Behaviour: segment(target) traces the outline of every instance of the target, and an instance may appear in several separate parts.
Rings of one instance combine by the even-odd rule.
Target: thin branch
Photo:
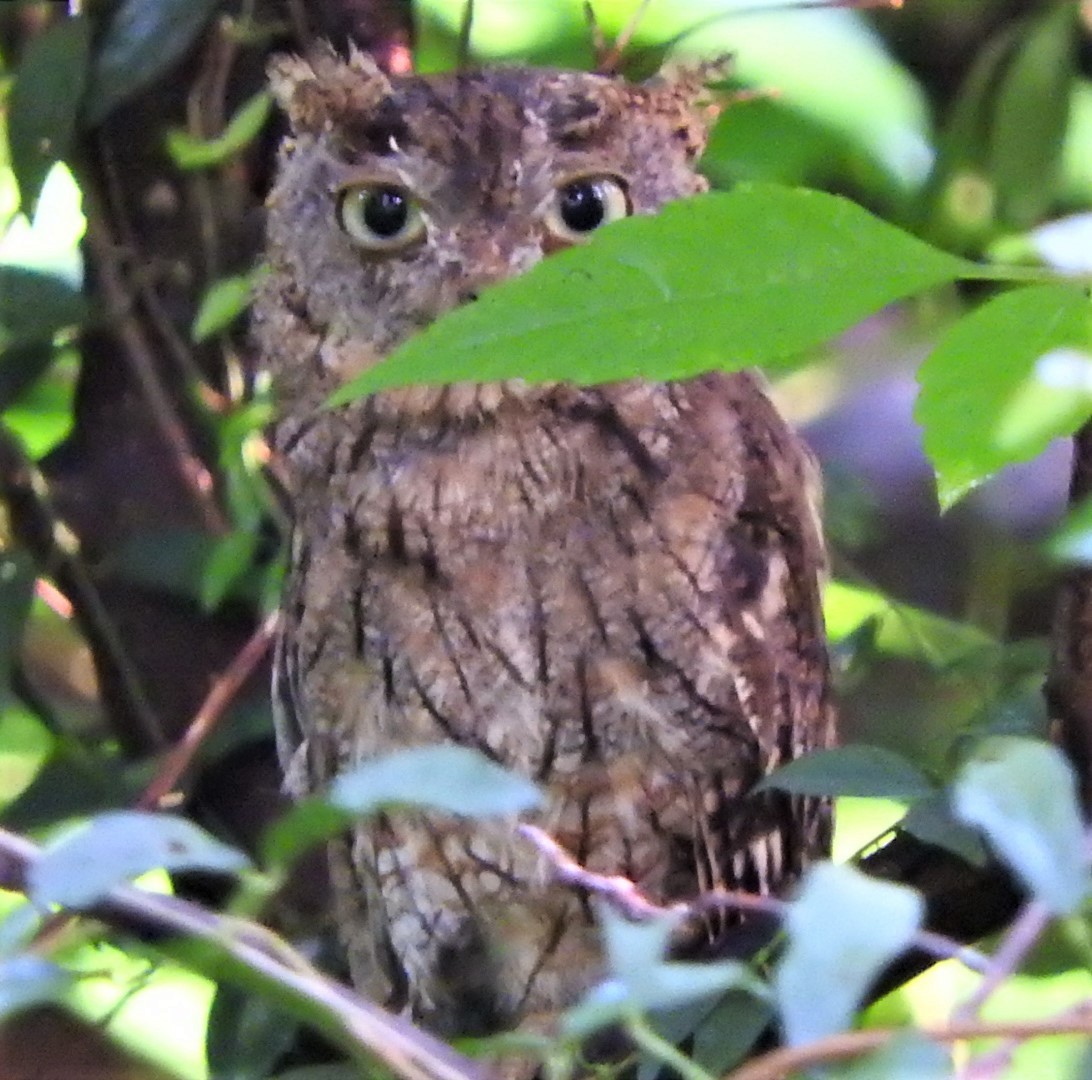
[[[274,612],[267,617],[215,682],[182,737],[165,757],[156,774],[142,793],[136,804],[139,809],[156,809],[175,787],[192,762],[197,752],[215,728],[241,688],[268,651],[279,625],[279,612]]]
[[[129,885],[118,885],[87,914],[125,932],[134,933],[168,955],[179,956],[188,966],[217,978],[230,980],[253,992],[257,986],[270,997],[334,1041],[360,1065],[377,1059],[402,1080],[486,1080],[486,1071],[430,1035],[355,994],[317,971],[302,957],[263,928],[218,916],[196,905],[174,897],[148,893]],[[40,849],[25,839],[0,828],[0,885],[23,892],[29,871],[40,855]]]
[[[144,690],[139,672],[128,656],[123,641],[81,553],[78,539],[54,508],[47,481],[37,466],[28,458],[19,442],[6,427],[0,425],[0,496],[6,504],[16,538],[32,555],[43,570],[57,579],[60,589],[59,597],[72,608],[99,664],[108,667],[120,690],[120,701],[149,747],[163,746],[164,738],[159,719]]]
[[[969,998],[955,1010],[953,1016],[956,1020],[967,1021],[978,1015],[982,1007],[1003,982],[1013,975],[1022,961],[1034,946],[1051,919],[1051,913],[1040,900],[1032,899],[1025,906],[1009,928],[993,956],[983,977]]]
[[[783,919],[788,904],[778,898],[719,888],[706,890],[692,900],[663,905],[648,899],[628,877],[603,875],[587,870],[545,831],[535,825],[523,824],[517,827],[519,834],[533,845],[551,866],[556,880],[563,884],[582,889],[606,900],[627,917],[636,920],[646,919],[670,913],[685,918],[696,918],[714,911],[729,910],[767,915]],[[956,960],[976,973],[986,973],[991,965],[991,960],[972,948],[930,931],[919,931],[912,945],[935,958]]]
[[[877,1028],[839,1034],[798,1047],[783,1048],[761,1056],[729,1074],[724,1080],[779,1080],[822,1065],[853,1058],[884,1047],[888,1042],[907,1033],[907,1028]],[[1075,1008],[1055,1017],[1034,1021],[986,1022],[976,1021],[953,1023],[941,1026],[927,1026],[917,1029],[918,1034],[935,1042],[949,1044],[975,1039],[1008,1038],[1026,1041],[1033,1038],[1070,1035],[1092,1035],[1092,998]]]

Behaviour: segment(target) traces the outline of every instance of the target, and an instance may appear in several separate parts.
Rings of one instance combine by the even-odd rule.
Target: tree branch
[[[212,978],[228,980],[252,991],[258,990],[321,1032],[361,1065],[378,1060],[402,1080],[486,1080],[487,1071],[406,1021],[361,998],[321,973],[272,933],[256,925],[225,918],[176,897],[148,893],[130,885],[119,885],[86,914],[130,934]],[[28,873],[41,854],[36,844],[0,828],[0,886],[25,893]]]

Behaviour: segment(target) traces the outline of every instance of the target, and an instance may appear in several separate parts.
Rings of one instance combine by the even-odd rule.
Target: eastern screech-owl
[[[812,459],[749,374],[711,374],[676,384],[632,380],[595,388],[509,383],[390,390],[333,410],[323,406],[332,390],[450,308],[612,221],[706,189],[695,169],[709,120],[699,74],[636,85],[596,74],[511,68],[428,77],[387,77],[360,54],[346,62],[327,54],[275,64],[273,86],[291,124],[268,208],[268,273],[255,308],[257,338],[282,400],[275,437],[295,508],[295,531],[274,682],[281,754],[292,792],[315,790],[345,767],[398,748],[448,741],[470,746],[541,784],[550,801],[539,822],[591,871],[628,876],[652,898],[667,903],[718,885],[762,892],[783,890],[828,843],[828,808],[821,803],[747,790],[774,767],[834,737],[818,586],[824,561]],[[467,822],[407,811],[364,824],[331,851],[339,920],[358,987],[446,1035],[497,1030],[571,1003],[603,973],[589,899],[557,884],[511,821]],[[716,952],[713,924],[679,936],[679,953]]]

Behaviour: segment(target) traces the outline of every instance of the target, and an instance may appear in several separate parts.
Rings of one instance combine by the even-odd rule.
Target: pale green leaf
[[[528,780],[499,766],[475,750],[455,745],[438,745],[402,750],[359,765],[337,777],[326,798],[330,805],[354,816],[370,814],[394,806],[407,806],[473,817],[516,814],[542,805],[541,791]]]
[[[1090,883],[1076,783],[1072,768],[1060,750],[1047,742],[1015,736],[992,736],[983,740],[962,768],[953,786],[952,800],[955,813],[963,821],[982,830],[991,846],[1037,898],[1056,914],[1070,914],[1087,898]]]
[[[91,907],[117,885],[155,868],[174,870],[191,869],[227,873],[239,872],[249,864],[244,854],[218,841],[190,821],[176,816],[132,811],[116,811],[100,815],[48,845],[28,871],[28,896],[39,906],[56,904],[77,909]]]
[[[896,753],[881,747],[858,744],[814,752],[786,764],[762,780],[755,790],[774,788],[794,794],[818,796],[848,796],[910,800],[926,797],[934,793],[936,789],[930,778],[907,759]]]
[[[791,1045],[801,1045],[847,1029],[859,1004],[883,968],[909,946],[921,923],[924,910],[922,898],[911,889],[868,877],[849,866],[818,862],[807,871],[798,896],[789,906],[785,924],[790,943],[775,972],[774,986],[786,1041]]]

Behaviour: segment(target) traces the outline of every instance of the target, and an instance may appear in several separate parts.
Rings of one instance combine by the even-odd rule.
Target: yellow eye
[[[338,191],[336,209],[337,223],[349,237],[362,247],[375,252],[393,252],[406,247],[424,235],[425,223],[417,201],[404,189],[392,184],[362,183],[347,186]]]
[[[547,225],[558,237],[572,242],[579,241],[603,225],[630,215],[632,207],[624,181],[611,175],[592,175],[569,180],[558,187],[547,217]]]

